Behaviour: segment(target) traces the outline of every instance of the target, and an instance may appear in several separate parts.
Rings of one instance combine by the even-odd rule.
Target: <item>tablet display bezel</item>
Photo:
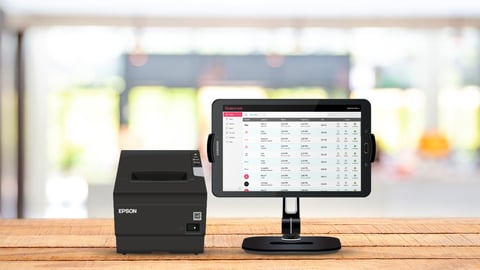
[[[371,107],[369,102],[364,99],[216,99],[212,105],[212,141],[209,147],[213,157],[212,168],[212,190],[215,196],[220,197],[365,197],[369,195],[371,190],[371,164],[370,160],[373,154],[371,136]],[[223,191],[223,155],[229,153],[223,153],[223,141],[224,135],[223,118],[224,106],[238,107],[240,108],[249,105],[266,105],[289,106],[291,105],[312,107],[330,105],[346,105],[354,107],[360,107],[361,117],[361,166],[361,191],[251,191],[247,192],[239,191]]]

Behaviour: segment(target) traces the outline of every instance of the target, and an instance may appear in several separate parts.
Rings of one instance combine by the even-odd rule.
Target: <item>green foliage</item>
[[[61,153],[60,154],[59,161],[59,165],[62,171],[69,171],[73,169],[76,163],[77,164],[81,158],[83,151],[84,153],[84,148],[80,146],[78,146],[65,142],[64,142]]]

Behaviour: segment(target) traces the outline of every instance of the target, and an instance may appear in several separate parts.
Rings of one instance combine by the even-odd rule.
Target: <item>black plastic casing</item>
[[[142,151],[130,150],[120,152],[121,153],[113,195],[116,244],[118,253],[138,253],[161,252],[184,253],[200,253],[204,251],[204,241],[206,222],[206,208],[207,194],[199,152],[195,150],[189,151],[166,151],[146,150]]]

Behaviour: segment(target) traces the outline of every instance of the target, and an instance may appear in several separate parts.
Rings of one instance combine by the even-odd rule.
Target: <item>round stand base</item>
[[[286,239],[281,237],[269,236],[260,236],[254,237],[245,238],[241,247],[247,252],[256,253],[267,253],[271,254],[280,253],[300,253],[304,254],[315,253],[332,253],[341,249],[341,244],[339,239],[334,237],[319,236],[309,237],[300,237],[296,239]]]

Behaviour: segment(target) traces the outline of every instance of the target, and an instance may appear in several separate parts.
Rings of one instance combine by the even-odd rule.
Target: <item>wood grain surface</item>
[[[56,268],[69,269],[87,268],[92,269],[161,269],[173,267],[177,268],[214,269],[332,269],[467,269],[480,269],[480,218],[450,219],[377,219],[373,218],[341,219],[306,219],[302,220],[302,235],[326,235],[340,237],[343,248],[337,253],[317,255],[262,255],[245,253],[240,246],[245,237],[256,235],[277,235],[280,231],[280,221],[276,219],[210,219],[207,223],[207,234],[205,240],[205,253],[197,255],[160,253],[146,254],[117,254],[115,248],[114,224],[112,219],[70,219],[0,220],[0,269],[52,269]]]

